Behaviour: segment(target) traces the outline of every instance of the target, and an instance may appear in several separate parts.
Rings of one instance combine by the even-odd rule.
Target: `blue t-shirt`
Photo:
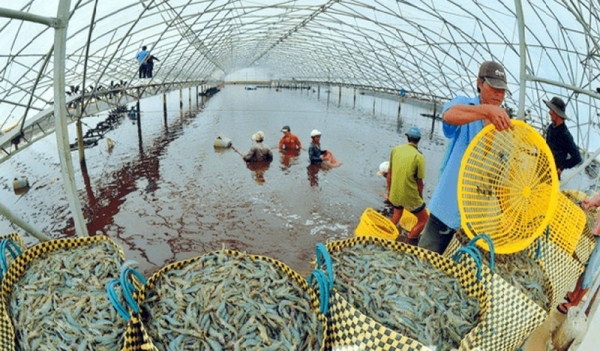
[[[143,51],[138,52],[136,56],[140,64],[145,64],[144,60],[145,60],[149,53],[145,50],[141,50]]]
[[[483,128],[483,121],[479,120],[460,126],[451,125],[443,122],[443,132],[446,137],[450,139],[442,165],[441,172],[437,186],[432,195],[429,206],[430,213],[436,217],[449,227],[457,230],[460,226],[460,214],[458,206],[458,177],[463,156],[469,144],[474,138]],[[469,97],[459,96],[448,102],[443,107],[442,114],[446,112],[449,108],[455,105],[480,105],[480,100],[479,96],[471,98]]]

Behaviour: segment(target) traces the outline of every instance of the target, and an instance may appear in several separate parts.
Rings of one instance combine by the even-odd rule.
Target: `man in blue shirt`
[[[136,59],[138,60],[139,66],[139,78],[146,78],[147,73],[147,61],[149,54],[146,46],[143,46],[141,51],[137,52]]]
[[[498,63],[491,61],[486,61],[481,64],[477,80],[477,90],[480,96],[472,97],[458,96],[445,104],[442,111],[443,117],[443,130],[445,137],[450,138],[438,183],[430,201],[430,217],[422,233],[418,246],[439,253],[443,253],[460,225],[460,216],[457,193],[459,172],[462,158],[470,142],[485,125],[493,124],[499,132],[513,127],[509,117],[504,108],[500,107],[504,99],[507,86],[506,74],[504,68]]]

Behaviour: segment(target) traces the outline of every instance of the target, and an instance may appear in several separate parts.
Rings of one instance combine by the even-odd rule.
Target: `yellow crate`
[[[470,238],[483,233],[488,234],[493,241],[496,253],[505,254],[521,251],[530,245],[536,238],[544,233],[557,207],[559,188],[558,177],[553,156],[543,137],[534,129],[522,121],[513,120],[513,129],[499,132],[490,124],[477,134],[467,148],[461,163],[458,180],[458,202],[461,218],[461,225]],[[490,250],[485,242],[481,241],[477,244],[485,249]]]
[[[399,230],[389,219],[382,215],[372,208],[367,208],[363,213],[360,219],[360,223],[355,230],[355,236],[373,236],[388,240],[396,240],[399,234]]]

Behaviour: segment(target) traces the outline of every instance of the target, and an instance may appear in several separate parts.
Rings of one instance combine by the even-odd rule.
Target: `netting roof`
[[[534,0],[530,1],[426,0],[397,1],[385,0],[136,0],[105,1],[14,0],[2,2],[0,13],[0,125],[5,132],[12,127],[21,128],[26,120],[51,107],[54,99],[55,31],[53,18],[59,17],[61,3],[69,8],[64,79],[67,86],[106,87],[122,82],[130,86],[138,85],[136,54],[144,44],[160,61],[156,66],[152,84],[216,82],[241,69],[252,68],[267,71],[269,79],[335,83],[397,93],[401,88],[410,96],[433,98],[442,101],[460,93],[475,95],[475,78],[480,63],[485,60],[495,60],[506,65],[510,92],[506,99],[506,105],[531,113],[541,124],[547,110],[542,100],[558,95],[568,102],[567,113],[574,118],[570,126],[578,126],[576,137],[580,145],[589,149],[597,138],[598,115],[596,111],[599,68],[599,4],[595,1]]]

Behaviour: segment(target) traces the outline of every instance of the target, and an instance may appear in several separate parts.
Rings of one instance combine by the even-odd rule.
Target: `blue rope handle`
[[[490,256],[490,269],[493,273],[494,272],[495,266],[495,249],[492,238],[487,234],[483,233],[483,234],[476,235],[467,245],[467,246],[471,246],[475,248],[476,241],[483,240],[488,244]]]
[[[119,280],[113,279],[107,284],[106,289],[107,294],[110,301],[113,307],[121,316],[124,320],[128,323],[131,317],[125,307],[121,304],[114,288],[115,284],[120,284]]]
[[[329,281],[327,277],[323,271],[319,269],[314,269],[309,277],[308,282],[309,286],[312,286],[313,276],[316,280],[319,288],[319,292],[320,312],[327,315],[329,304],[328,306],[330,293],[329,288]]]
[[[541,256],[541,251],[543,243],[540,236],[536,239],[537,245],[535,259],[538,260]],[[545,233],[545,237],[547,243],[549,241],[550,233],[550,229],[549,224],[546,228]]]
[[[0,241],[0,269],[3,276],[8,270],[8,263],[6,259],[6,250],[10,253],[13,259],[15,259],[22,253],[21,249],[12,239],[8,238]]]
[[[317,268],[321,269],[321,268],[324,263],[328,278],[329,286],[329,290],[333,289],[334,283],[333,264],[329,253],[325,245],[321,243],[317,243],[316,248],[316,252]]]
[[[477,271],[476,276],[478,280],[481,280],[481,271],[482,259],[481,252],[476,248],[472,246],[465,246],[456,251],[454,255],[453,256],[453,261],[458,262],[462,255],[466,253],[467,254],[472,257],[476,265],[477,269]]]
[[[135,292],[135,288],[129,279],[131,275],[145,285],[147,281],[143,275],[136,270],[129,267],[127,267],[122,269],[120,276],[120,283],[123,290],[123,294],[126,300],[136,314],[140,312],[139,306],[133,297],[133,293]]]

